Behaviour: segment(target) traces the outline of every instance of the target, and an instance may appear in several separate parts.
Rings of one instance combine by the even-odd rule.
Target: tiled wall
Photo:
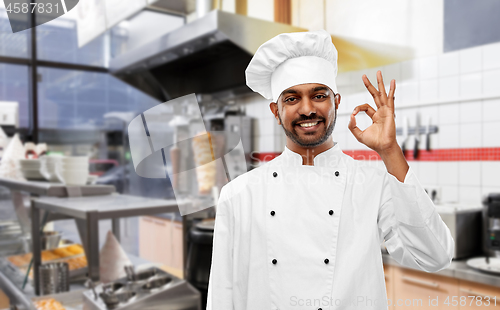
[[[408,118],[410,127],[415,126],[417,112],[421,117],[421,125],[427,124],[427,119],[431,118],[431,125],[439,126],[439,133],[431,135],[431,149],[446,154],[448,149],[466,149],[470,152],[483,152],[482,148],[500,148],[500,43],[496,43],[439,55],[411,60],[382,67],[353,72],[341,73],[337,79],[337,85],[342,98],[336,127],[332,136],[344,150],[369,150],[358,142],[347,128],[350,114],[355,106],[367,103],[374,104],[370,94],[366,90],[360,78],[364,73],[375,83],[376,70],[381,70],[387,85],[391,79],[396,79],[396,126],[401,127],[404,117]],[[415,160],[410,158],[409,162],[423,186],[440,188],[442,201],[479,204],[482,195],[492,192],[500,192],[500,162],[497,155],[495,160],[451,160],[447,161]],[[274,152],[281,153],[285,144],[285,136],[269,108],[269,101],[257,95],[253,95],[242,99],[238,102],[245,105],[247,114],[257,119],[253,135],[255,143],[254,152]],[[357,118],[358,127],[364,129],[371,123],[368,116],[359,114]],[[413,150],[414,139],[411,135],[406,149]],[[421,137],[420,149],[425,149],[425,137]],[[373,164],[381,165],[381,161]]]

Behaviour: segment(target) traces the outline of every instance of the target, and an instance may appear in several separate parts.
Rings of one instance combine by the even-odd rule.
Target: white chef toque
[[[336,81],[338,53],[331,39],[331,35],[324,30],[308,32],[282,33],[261,45],[251,60],[245,72],[247,86],[267,99],[272,99],[276,102],[283,91],[292,86],[309,83],[323,84],[329,87],[333,92],[337,93]]]

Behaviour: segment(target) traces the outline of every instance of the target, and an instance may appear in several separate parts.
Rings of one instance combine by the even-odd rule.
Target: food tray
[[[33,297],[31,300],[34,302],[38,301],[52,298],[60,302],[66,310],[83,310],[83,292],[88,289],[82,289],[63,293],[54,294],[37,297]]]
[[[24,254],[14,255],[6,257],[6,258],[12,265],[17,267],[20,268],[24,267],[28,267],[31,259],[31,253],[26,253]],[[85,255],[84,253],[80,253],[80,254],[71,255],[63,257],[59,257],[54,259],[44,260],[43,263],[61,262],[70,259],[81,257]],[[22,259],[24,263],[18,264],[20,263],[17,264],[12,261],[13,259],[19,257],[23,257],[21,256],[26,256]],[[43,254],[44,253],[50,253],[53,255],[57,255],[52,252],[56,249],[52,249],[50,250],[46,250],[42,251],[42,256]],[[63,247],[57,248],[58,251],[59,250],[65,250],[69,247],[74,245],[69,245],[65,247]],[[82,247],[82,246],[78,244],[78,246]]]

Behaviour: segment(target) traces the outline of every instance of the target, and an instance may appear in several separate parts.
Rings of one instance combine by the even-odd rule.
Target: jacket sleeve
[[[437,212],[433,203],[421,185],[410,167],[403,184],[392,175],[386,172],[383,191],[378,216],[378,222],[380,242],[384,241],[389,253],[399,264],[412,268],[430,272],[435,272],[447,268],[451,263],[454,252],[454,241],[448,228]]]
[[[234,310],[233,303],[233,223],[231,206],[228,193],[228,189],[225,185],[221,190],[219,201],[217,205],[216,217],[214,230],[213,247],[211,266],[209,281],[207,300],[207,310]]]

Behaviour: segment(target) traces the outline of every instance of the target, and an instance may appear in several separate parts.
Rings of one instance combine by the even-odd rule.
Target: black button
[[[336,174],[334,175],[338,177],[339,175],[339,171],[337,171],[334,173]]]
[[[275,211],[271,211],[270,213],[273,217],[275,215]]]
[[[274,258],[272,261],[273,264],[276,264],[277,262],[276,258],[275,260]]]
[[[322,310],[322,308],[318,308],[318,310]]]
[[[329,262],[329,259],[325,259],[324,262],[326,264],[330,263]]]
[[[276,177],[277,177],[277,172],[273,172],[273,176]]]
[[[334,211],[333,210],[329,210],[329,214],[332,215],[334,214]]]

